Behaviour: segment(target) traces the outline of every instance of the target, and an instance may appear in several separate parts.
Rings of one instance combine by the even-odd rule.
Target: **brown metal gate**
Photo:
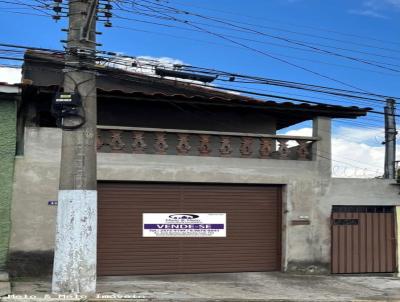
[[[394,207],[376,206],[334,206],[332,210],[332,273],[380,273],[395,272],[396,268],[396,263],[395,220],[395,214]]]
[[[98,275],[123,275],[146,274],[254,271],[277,271],[281,269],[281,189],[277,186],[213,185],[205,185],[133,183],[100,183],[98,188],[99,196],[98,241]],[[227,213],[227,238],[156,238],[142,237],[142,213]]]

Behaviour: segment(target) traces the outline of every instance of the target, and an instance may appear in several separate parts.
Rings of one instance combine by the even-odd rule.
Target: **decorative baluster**
[[[221,139],[221,146],[219,150],[221,155],[221,156],[226,157],[230,156],[233,150],[232,149],[231,145],[231,141],[230,137],[226,136],[222,136]]]
[[[140,131],[134,131],[132,132],[133,136],[133,140],[132,147],[133,153],[139,154],[143,154],[147,148],[147,145],[144,140],[144,132]]]
[[[288,143],[288,139],[278,139],[279,145],[279,147],[278,151],[281,159],[287,159],[289,155]]]
[[[249,157],[251,156],[253,152],[252,148],[253,138],[249,137],[242,137],[241,140],[240,152],[242,157]]]
[[[213,134],[168,133],[159,131],[161,132],[154,132],[154,154],[164,155],[168,154],[169,147],[167,141],[170,135],[176,135],[177,139],[176,150],[176,155],[188,155],[190,154],[204,156],[216,156],[227,157],[233,157],[252,158],[258,152],[260,158],[271,158],[288,159],[309,160],[311,152],[310,146],[313,140],[304,139],[299,137],[287,138],[276,136],[272,137],[240,136],[240,145],[236,151],[236,143],[239,139],[234,136]],[[104,129],[98,129],[96,139],[96,148],[98,152],[112,152],[116,153],[127,152],[129,148],[132,148],[132,153],[139,154],[148,153],[149,146],[146,141],[146,131],[132,129],[129,134],[131,137],[129,143],[126,140],[127,130],[122,130],[112,129],[108,130]],[[220,145],[213,150],[212,142],[219,137],[220,141]],[[298,145],[290,149],[288,141],[295,141]],[[195,140],[192,136],[198,137],[198,146],[193,146]],[[258,146],[258,138],[260,142],[259,150],[255,150]],[[235,146],[231,145],[235,142]]]
[[[189,143],[189,134],[184,134],[180,133],[176,136],[178,136],[178,144],[176,148],[178,153],[178,155],[187,155],[191,148],[191,147]]]
[[[270,138],[261,138],[260,141],[260,151],[259,149],[260,157],[263,158],[269,158],[274,150],[273,151],[274,145],[274,143],[272,139]]]
[[[199,135],[199,138],[200,144],[198,148],[199,152],[201,156],[209,156],[212,150],[210,146],[210,136],[208,135]]]
[[[308,145],[306,140],[296,140],[296,141],[299,145],[297,149],[298,159],[305,160],[307,160],[309,155]]]
[[[110,144],[109,144],[112,150],[112,152],[122,152],[125,145],[125,144],[122,139],[122,131],[116,130],[111,130],[109,131],[111,134],[111,140]]]
[[[103,147],[101,146],[105,145],[103,140],[102,137],[102,132],[101,130],[97,130],[97,134],[96,149],[98,151]]]
[[[155,135],[156,136],[155,141],[154,148],[155,146],[156,154],[165,155],[167,150],[168,149],[168,145],[166,141],[166,134],[163,132],[156,132]]]

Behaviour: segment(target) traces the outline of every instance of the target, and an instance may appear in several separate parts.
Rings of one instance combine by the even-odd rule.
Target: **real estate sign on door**
[[[143,213],[143,237],[226,237],[226,213]]]

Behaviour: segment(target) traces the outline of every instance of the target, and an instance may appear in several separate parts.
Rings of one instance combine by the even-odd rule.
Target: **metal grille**
[[[281,188],[276,186],[252,186],[161,184],[137,183],[100,183],[98,188],[99,196],[98,275],[122,275],[145,274],[255,271],[277,271],[281,269]],[[227,213],[227,238],[142,238],[142,213],[175,213]]]
[[[394,207],[390,206],[333,206],[332,211],[334,213],[338,212],[339,213],[394,213]]]

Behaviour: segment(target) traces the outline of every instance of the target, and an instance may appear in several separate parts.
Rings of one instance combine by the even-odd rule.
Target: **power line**
[[[280,99],[284,99],[289,100],[301,102],[306,102],[314,104],[328,105],[337,106],[337,105],[328,104],[319,102],[314,102],[303,100],[299,100],[297,99],[280,96],[273,95],[269,94],[259,94],[258,92],[258,96],[259,95],[276,98]],[[27,48],[27,46],[22,46],[10,44],[0,44],[0,46],[14,47],[21,48]],[[239,92],[244,93],[254,94],[254,92],[242,90],[235,89]],[[2,58],[11,59],[16,59],[13,57],[4,57]],[[49,49],[42,48],[38,48],[38,49],[48,51]],[[374,111],[378,114],[381,114],[381,112]],[[225,89],[229,90],[233,90],[231,89],[226,88]],[[224,88],[218,87],[216,88],[219,88],[224,89]],[[18,60],[22,60],[24,59],[20,59]],[[108,53],[110,52],[105,52]],[[300,87],[295,87],[298,88]]]
[[[375,70],[358,67],[340,64],[331,63],[323,61],[305,58],[295,56],[285,55],[281,54],[283,53],[268,52],[274,55],[281,57],[289,58],[297,60],[304,61],[331,66],[349,69],[378,74],[397,77],[400,76],[399,74],[391,73]],[[152,31],[135,28],[115,25],[112,27],[115,28],[131,31],[147,33],[181,39],[202,43],[237,49],[244,50],[242,47],[215,42],[192,38],[187,36],[183,36],[166,33],[158,31]],[[313,50],[301,49],[308,52]],[[177,28],[186,30],[186,28],[178,27]],[[286,47],[287,46],[281,46]]]
[[[121,16],[114,14],[114,18],[125,20],[143,23],[153,25],[169,28],[175,28],[181,30],[192,31],[200,33],[204,33],[204,31],[191,28],[187,28],[175,25],[155,22],[149,21],[133,18]],[[230,37],[234,37],[238,39],[242,40],[271,45],[278,47],[282,47],[292,49],[310,52],[317,53],[321,55],[328,55],[315,50],[309,49],[304,49],[288,46],[286,46],[270,42],[262,41],[229,35],[226,36]],[[165,33],[153,32],[134,28],[119,26],[114,26],[112,27],[128,30],[141,32],[145,32],[163,35],[191,40],[196,40],[200,42],[202,41],[200,40],[186,37],[182,37]],[[363,70],[368,70],[355,67],[348,66],[317,61],[308,59],[274,53],[278,56],[313,62],[324,64],[337,66],[354,69]],[[373,60],[368,60],[369,62],[384,65],[398,67],[400,68],[400,65],[384,62]],[[218,43],[206,41],[203,42],[206,43],[242,49],[241,47],[237,46]],[[398,76],[397,74],[393,74],[385,73],[374,70],[369,70],[367,71],[383,74],[389,75]]]
[[[198,73],[198,72],[217,76],[217,77],[224,76],[229,78],[233,77],[253,80],[252,84],[264,84],[282,86],[295,89],[315,90],[316,92],[331,93],[337,96],[343,96],[375,101],[385,103],[381,98],[398,98],[400,97],[390,96],[373,93],[362,92],[335,88],[325,86],[286,81],[278,80],[267,78],[246,75],[207,68],[199,67],[191,65],[180,64],[173,67],[183,68],[187,71]],[[137,57],[126,55],[119,55],[118,53],[106,51],[100,51],[99,53],[111,56],[107,58],[103,57],[99,57],[99,59],[112,60],[112,62],[117,62],[114,60],[120,60],[120,63],[126,65],[127,62],[122,59],[131,59],[141,63],[141,61],[146,61],[146,64],[155,67],[161,64],[160,62],[155,60],[143,59]],[[363,97],[359,95],[371,96],[369,97]],[[370,97],[377,97],[378,99]]]
[[[372,102],[376,106],[376,102],[360,100],[359,101],[351,100],[353,101],[347,100],[343,100],[342,98],[338,99],[326,98],[315,96],[296,93],[292,93],[285,91],[270,90],[266,89],[256,88],[251,89],[254,91],[268,92],[271,93],[281,93],[286,95],[290,95],[298,97],[308,98],[322,100],[320,101],[337,102],[352,104],[358,103],[361,106],[371,106]],[[248,87],[238,85],[226,84],[225,82],[224,86],[242,89],[248,89]]]
[[[196,67],[189,65],[182,65],[188,68],[188,70],[191,70],[218,75],[225,75],[230,76],[247,79],[257,80],[259,81],[255,83],[262,83],[270,85],[280,85],[291,88],[297,89],[297,88],[306,90],[310,88],[315,89],[316,92],[320,92],[329,94],[332,92],[337,92],[341,94],[335,94],[335,95],[352,97],[356,97],[353,95],[363,95],[381,98],[391,98],[400,99],[400,97],[388,96],[373,93],[356,91],[345,89],[334,88],[325,86],[309,84],[302,83],[290,81],[284,81],[252,76],[237,74],[239,73],[230,73],[213,69],[206,68]],[[363,98],[373,100],[384,103],[386,102],[380,99]],[[345,95],[348,94],[354,94],[352,95]]]
[[[13,59],[17,59],[19,58],[15,58]],[[20,58],[20,60],[21,60],[21,59]],[[299,99],[299,101],[300,101],[300,100]],[[322,157],[322,156],[321,155],[321,157]],[[331,158],[331,160],[332,160],[332,159]]]
[[[259,53],[269,57],[280,61],[293,66],[304,70],[310,72],[314,74],[328,79],[339,83],[343,85],[349,86],[358,90],[363,90],[339,80],[333,78],[308,69],[302,66],[297,65],[269,54],[265,52],[246,45],[226,37],[218,33],[211,32],[205,29],[193,24],[186,20],[181,20],[153,9],[150,6],[150,9],[159,14],[164,15],[175,20],[175,21],[183,23],[191,26],[206,32],[212,35],[216,36],[243,47]],[[155,5],[159,5],[161,4],[157,4]],[[147,2],[149,1],[144,1]],[[171,8],[174,9],[176,8]]]
[[[297,86],[296,89],[298,88]]]
[[[264,96],[272,98],[274,98],[282,100],[287,100],[306,103],[321,105],[327,105],[335,107],[342,107],[338,105],[329,104],[318,102],[297,99],[283,96],[277,95],[268,94],[255,92],[236,89],[221,87],[216,87],[214,88],[219,89],[237,92],[244,93],[252,95]],[[25,59],[21,58],[9,57],[4,56],[0,56],[0,59],[15,60],[23,61]],[[209,87],[210,86],[204,85],[196,84],[196,86],[205,86]],[[375,113],[379,113],[381,112],[377,112]]]
[[[307,43],[318,46],[327,47],[332,49],[343,50],[358,53],[374,56],[381,58],[386,58],[396,60],[400,60],[400,57],[396,57],[385,55],[380,53],[376,53],[340,47],[312,42],[307,42]],[[127,9],[123,8],[116,3],[119,8],[114,9],[126,12],[133,13],[156,18],[161,18],[160,16],[154,15],[149,14],[139,10],[131,11],[136,8]],[[225,21],[238,23],[239,25],[243,23],[236,20],[220,19]],[[201,23],[202,22],[197,22],[191,21],[196,24],[209,26],[209,24]],[[265,26],[254,25],[256,24],[249,24],[255,27],[259,28]],[[224,29],[234,30],[235,29],[224,27],[218,26]],[[237,31],[244,32],[248,33],[248,30],[235,30]],[[263,41],[260,41],[248,39],[248,40],[263,43]],[[303,41],[292,40],[297,42],[301,42]],[[211,26],[218,27],[215,24]],[[321,38],[325,38],[326,37],[317,36]],[[175,11],[171,13],[177,14]],[[350,41],[345,41],[349,43],[346,44],[351,43]],[[394,52],[398,52],[397,50],[393,50]],[[161,19],[167,19],[166,17]],[[149,9],[145,11],[150,11]],[[243,24],[248,24],[247,22]],[[170,14],[171,11],[169,10]],[[293,32],[294,31],[288,31]],[[148,6],[143,6],[146,7]],[[276,29],[278,28],[273,28]],[[235,36],[230,36],[233,37]],[[240,37],[235,37],[238,38]]]
[[[327,56],[331,56],[331,54],[322,52],[318,50],[301,48],[293,46],[286,45],[275,43],[268,41],[264,41],[227,34],[223,34],[227,37],[233,38],[245,41],[248,41],[261,44],[271,45],[275,47],[291,49],[297,51],[317,53],[317,54]],[[114,17],[118,19],[128,20],[136,22],[140,22],[163,27],[174,28],[181,30],[190,31],[201,33],[205,31],[189,28],[168,24],[148,21],[132,18],[125,17],[114,14]],[[370,59],[368,60],[363,59],[363,61],[371,63],[372,66],[378,65],[382,70],[382,66],[387,69],[392,71],[399,72],[400,70],[384,66],[389,66],[400,67],[400,65],[391,63],[373,60]],[[377,54],[368,53],[368,54],[380,57],[388,57],[383,55]],[[365,54],[365,52],[357,51],[353,52],[357,52]],[[199,22],[192,22],[198,24],[204,24]],[[125,29],[131,29],[124,27],[119,27]],[[354,57],[354,59],[361,60],[361,59]],[[136,29],[136,31],[141,31],[140,29]],[[173,21],[171,18],[167,20]],[[138,13],[132,12],[136,15]],[[166,20],[165,17],[161,19]],[[117,25],[113,27],[118,27]]]
[[[245,90],[234,89],[218,86],[211,86],[204,84],[196,83],[195,86],[200,86],[210,88],[219,89],[229,91],[242,93],[252,95],[262,96],[271,98],[275,98],[281,100],[288,100],[298,102],[307,103],[317,105],[326,105],[334,107],[343,107],[338,105],[311,101],[299,99],[290,98],[285,96],[268,94]],[[378,114],[384,114],[383,112],[375,111],[369,111]],[[112,62],[117,64],[119,63],[117,62]]]
[[[117,78],[122,78],[119,76],[117,76]],[[112,74],[111,74],[111,76],[116,76]],[[125,80],[128,78],[124,77]],[[350,163],[345,163],[347,164],[348,164]],[[344,163],[346,162],[342,162]],[[322,157],[323,157],[323,156],[322,155]],[[335,161],[335,160],[334,159],[334,161]],[[353,164],[353,166],[354,166],[354,165]]]
[[[204,86],[208,88],[222,89],[223,90],[231,91],[248,94],[255,94],[259,96],[265,96],[267,97],[281,99],[293,101],[307,103],[322,105],[339,106],[334,104],[329,104],[318,102],[314,102],[306,100],[300,99],[289,98],[285,96],[260,93],[254,93],[254,90],[252,91],[245,90],[233,89],[225,87],[217,86],[211,86],[198,83],[194,85],[200,86]],[[383,114],[383,112],[379,112],[375,110],[374,113],[379,114]],[[118,65],[117,61],[112,63],[117,63]],[[287,92],[283,92],[281,93],[285,93]]]
[[[48,15],[47,14],[43,14],[33,13],[23,12],[7,10],[1,10],[0,13],[9,13],[22,15],[37,16],[44,17],[48,18]]]
[[[400,60],[400,57],[395,57],[386,55],[379,53],[375,53],[364,51],[335,46],[322,44],[313,42],[307,42],[294,40],[292,41],[298,42],[302,42],[318,46],[325,47],[333,49],[342,50],[374,56],[377,56],[381,58],[387,58],[395,60]],[[127,9],[123,8],[116,3],[119,8],[114,9],[123,11],[142,15],[155,18],[159,18],[168,20],[168,18],[164,18],[158,15],[149,14],[139,10],[131,11],[136,8]],[[199,22],[191,21],[192,22],[199,25],[211,26],[224,29],[249,33],[249,30],[234,29],[221,26],[212,25]],[[219,18],[221,20],[229,22],[233,22],[239,24],[244,24],[259,28],[264,26],[240,22],[236,20],[223,19]],[[351,41],[347,41],[332,39],[336,41],[346,42],[346,45],[353,43]],[[308,36],[315,37],[324,38],[330,40],[329,38],[304,34]],[[390,49],[390,51],[397,53],[400,51],[398,50]],[[179,13],[169,10],[167,11],[170,13],[179,14]],[[287,32],[297,33],[293,31],[289,31]],[[141,5],[146,8],[149,6]],[[151,11],[150,9],[145,11]],[[272,28],[278,30],[278,28]],[[261,40],[256,42],[262,42]],[[376,47],[374,47],[380,49],[382,48]],[[270,28],[269,26],[265,28]]]
[[[9,1],[0,0],[0,3],[3,3],[16,5],[21,6],[28,7],[32,9],[36,10],[45,14],[49,16],[53,16],[51,14],[46,11],[47,10],[42,9],[36,5],[33,5],[26,3],[21,2],[17,0],[13,0],[17,2]],[[49,8],[44,8],[47,9]]]
[[[247,32],[260,35],[265,36],[287,42],[288,43],[297,45],[335,56],[361,63],[397,72],[400,72],[399,70],[394,69],[362,59],[345,55],[317,47],[313,46],[306,42],[293,40],[288,38],[274,35],[249,28],[244,27],[236,24],[211,17],[177,9],[173,7],[166,6],[161,4],[152,2],[145,0],[141,0],[141,1],[166,8],[185,15],[190,15],[222,24],[227,25],[236,29],[243,30]],[[178,19],[165,13],[156,10],[152,7],[137,3],[135,4],[149,9],[154,11],[156,13],[166,16],[172,20],[178,22],[189,24],[201,30],[211,33],[209,30],[200,27],[196,25],[196,22],[185,19]],[[221,38],[223,35],[226,39],[226,36],[222,34],[218,33]],[[217,33],[213,33],[215,36]]]
[[[347,32],[342,32],[326,28],[320,28],[297,23],[286,23],[281,20],[276,20],[265,17],[250,16],[245,14],[232,12],[218,9],[200,6],[189,3],[184,3],[174,0],[175,3],[182,6],[189,6],[205,10],[211,11],[237,16],[244,17],[253,20],[257,19],[259,20],[272,22],[298,28],[306,28],[317,31],[331,33],[344,36],[350,37],[354,37],[362,39],[365,39],[369,41],[374,41],[396,45],[400,45],[399,41],[391,41],[379,39],[375,37],[358,35]],[[166,0],[162,0],[163,2],[171,4],[171,1]],[[376,47],[372,45],[363,44],[359,46],[366,46]],[[128,2],[126,1],[118,1],[121,2]],[[256,26],[262,26],[261,24]]]
[[[313,74],[327,79],[343,85],[354,89],[361,90],[363,90],[352,85],[350,85],[340,80],[337,80],[329,76],[324,75],[318,72],[316,72],[307,68],[280,58],[276,56],[270,54],[266,52],[249,46],[231,39],[223,36],[223,35],[217,33],[211,32],[198,26],[193,24],[187,23],[184,21],[179,21],[178,19],[178,21],[189,25],[201,30],[210,34],[218,37],[222,39],[238,45],[245,48],[263,55],[268,57],[279,61],[289,65],[293,67],[295,67]]]
[[[274,43],[273,42],[263,41],[247,38],[227,34],[223,34],[224,36],[242,40],[271,45],[278,47],[282,47],[299,51],[304,51],[316,53],[320,55],[330,56],[334,55],[344,58],[349,59],[358,63],[366,64],[396,72],[400,72],[400,70],[392,68],[386,66],[400,67],[400,65],[368,59],[368,60],[355,57],[351,57],[338,53],[331,52],[313,47],[307,48],[302,48]],[[190,28],[186,28],[174,25],[162,23],[146,21],[132,18],[115,15],[116,18],[121,19],[161,26],[180,29],[181,30],[187,30],[197,32],[205,32],[197,29]],[[152,15],[135,12],[131,11],[131,13],[136,14],[144,15],[146,16],[164,20],[174,21],[178,20],[176,18],[171,16],[167,17],[161,17],[156,15]],[[208,26],[219,27],[217,26],[203,23],[199,22],[189,21],[193,24],[198,24]],[[292,42],[297,42],[298,45],[301,41],[292,40]],[[372,54],[380,57],[384,57],[384,55]],[[180,20],[185,22],[189,20],[187,20]],[[242,32],[244,30],[238,30]],[[309,43],[308,41],[303,43]]]
[[[310,88],[306,85],[305,89],[304,87],[296,86],[298,83],[289,82],[285,82],[285,84],[281,84],[284,83],[279,81],[278,82],[266,80],[262,84],[267,84],[280,86],[292,88],[297,89],[301,89],[325,93],[327,93],[340,96],[345,96],[349,97],[364,100],[362,99],[369,100],[373,100],[381,102],[385,102],[381,100],[375,100],[375,99],[357,96],[346,94],[340,93],[336,93],[328,92],[321,90],[310,89]],[[123,62],[118,62],[112,59],[111,63],[115,64],[119,64],[126,67],[126,62],[122,61]],[[229,74],[231,75],[238,76],[237,74]],[[219,87],[213,86],[217,89]],[[314,86],[315,87],[322,87],[320,86]],[[269,95],[267,96],[271,97],[273,96]],[[305,85],[306,84],[299,84],[301,85]],[[150,64],[148,64],[152,66],[154,65]],[[290,85],[286,84],[288,83],[292,85]],[[308,85],[308,86],[312,86],[314,85]],[[207,87],[209,87],[208,84]],[[262,83],[257,83],[260,84]]]

